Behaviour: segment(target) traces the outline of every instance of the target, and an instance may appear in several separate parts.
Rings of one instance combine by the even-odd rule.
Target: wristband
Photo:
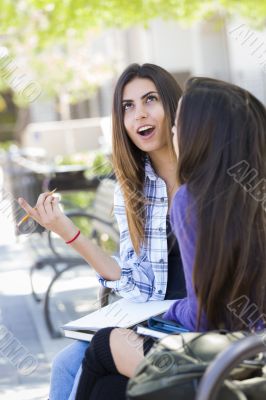
[[[71,240],[64,242],[67,244],[69,244],[76,240],[80,234],[81,233],[79,229],[77,233],[72,239],[69,239]]]

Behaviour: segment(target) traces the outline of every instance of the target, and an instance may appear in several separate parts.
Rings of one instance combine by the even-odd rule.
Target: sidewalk
[[[1,360],[0,365],[0,398],[8,400],[39,400],[48,398],[49,378],[51,361],[54,355],[62,348],[70,342],[68,339],[51,339],[44,323],[43,315],[42,304],[38,304],[33,300],[30,289],[29,271],[32,261],[27,255],[24,250],[25,245],[17,243],[0,244],[0,323],[13,337],[19,343],[27,349],[28,353],[33,355],[36,359],[38,364],[36,369],[30,375],[24,375],[17,365],[13,365],[9,357],[3,357],[3,353],[0,351]]]
[[[34,261],[27,238],[23,237],[15,238],[12,223],[0,212],[0,398],[7,400],[47,400],[48,396],[51,361],[56,353],[73,341],[65,338],[52,339],[45,325],[42,302],[38,303],[32,298],[29,276],[29,270]],[[91,272],[87,275],[88,266],[83,266],[84,272],[80,275],[75,271],[61,283],[59,308],[64,309],[64,319],[69,318],[69,320],[80,317],[88,312],[91,303],[95,303],[95,293],[99,290],[95,278],[90,278]],[[1,347],[1,341],[4,337],[3,332],[7,332],[15,341],[27,351],[36,362],[36,368],[26,372],[12,361],[12,350],[14,355],[15,349],[10,349],[11,356],[6,354]],[[37,277],[37,283],[46,287],[51,277],[51,271],[45,270]]]

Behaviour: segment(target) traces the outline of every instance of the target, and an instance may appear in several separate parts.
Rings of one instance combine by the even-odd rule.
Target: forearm
[[[75,240],[69,245],[76,251],[94,268],[97,273],[101,275],[104,279],[114,281],[120,279],[121,275],[121,271],[120,267],[116,261],[111,257],[104,252],[99,246],[95,244],[81,233],[76,240]],[[76,235],[78,228],[71,222],[69,226],[69,229],[58,232],[61,237],[65,242],[68,241]]]
[[[87,238],[82,234],[73,242],[69,245],[78,252],[95,270],[99,274],[106,280],[115,281],[120,279],[121,275],[121,270],[119,266],[115,260],[104,252],[102,249]]]
[[[58,204],[59,200],[55,198],[49,193],[45,192],[40,195],[34,208],[29,205],[23,198],[19,198],[19,203],[24,210],[28,213],[28,215],[45,228],[54,232],[57,234],[66,242],[72,239],[77,234],[78,229],[71,220],[61,210]],[[94,268],[97,273],[107,280],[119,280],[121,276],[121,272],[120,267],[115,260],[106,254],[96,245],[82,234],[81,234],[69,245],[72,247]]]

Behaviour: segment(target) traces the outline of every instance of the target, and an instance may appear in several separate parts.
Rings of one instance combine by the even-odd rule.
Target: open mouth
[[[148,136],[152,134],[155,128],[155,127],[151,125],[148,125],[140,127],[137,131],[137,133],[144,137]]]

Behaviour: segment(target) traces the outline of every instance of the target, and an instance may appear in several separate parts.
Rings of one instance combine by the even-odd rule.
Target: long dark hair
[[[263,200],[266,196],[266,114],[265,107],[258,99],[244,89],[228,83],[208,78],[192,78],[187,83],[181,102],[177,124],[179,153],[178,166],[178,177],[181,183],[186,184],[195,201],[198,219],[197,234],[197,245],[193,279],[198,301],[198,324],[203,310],[206,314],[210,329],[223,326],[228,329],[246,328],[247,325],[242,316],[230,311],[228,305],[244,297],[257,308],[254,319],[266,312],[266,218]]]
[[[133,64],[127,67],[120,77],[116,85],[113,100],[112,120],[113,144],[113,163],[116,176],[121,188],[124,197],[127,217],[130,235],[133,246],[136,252],[139,253],[140,247],[144,240],[145,214],[144,216],[145,200],[143,193],[144,175],[144,164],[145,154],[131,140],[128,136],[124,124],[124,116],[122,104],[122,98],[125,85],[135,78],[144,78],[149,79],[155,84],[162,102],[167,122],[167,130],[165,133],[167,137],[170,151],[174,155],[172,141],[171,128],[174,122],[176,109],[178,101],[182,93],[181,89],[171,74],[159,66],[151,64],[145,64],[141,65]]]

